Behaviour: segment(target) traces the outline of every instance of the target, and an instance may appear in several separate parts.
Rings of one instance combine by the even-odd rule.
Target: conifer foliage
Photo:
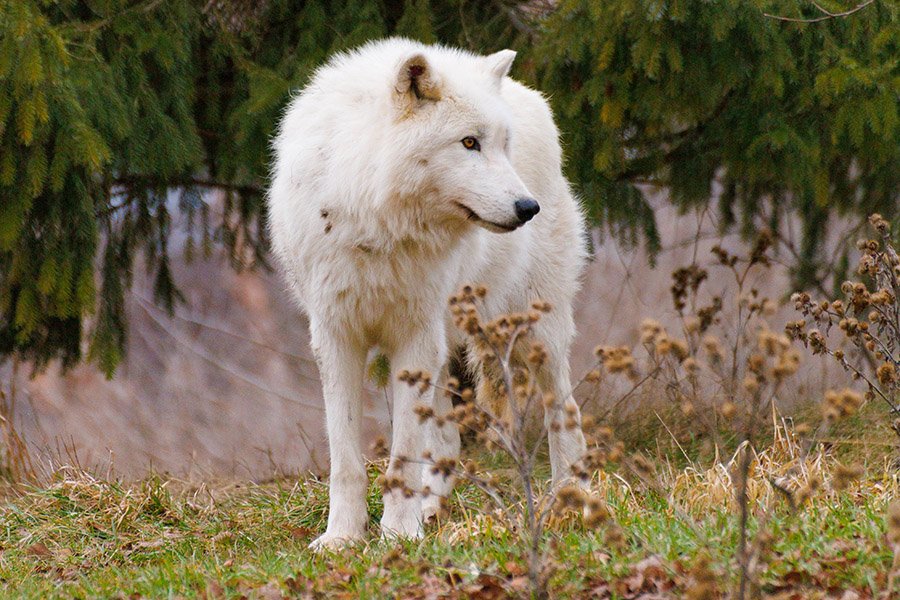
[[[781,233],[790,218],[800,217],[804,229],[794,266],[797,282],[807,287],[828,274],[817,270],[828,214],[880,212],[896,215],[900,196],[900,26],[896,1],[877,1],[850,16],[811,23],[774,19],[764,13],[800,19],[841,12],[855,5],[838,2],[754,1],[656,0],[560,0],[543,25],[539,54],[541,87],[553,93],[561,128],[566,134],[572,179],[582,186],[588,198],[606,198],[596,205],[600,218],[613,224],[641,220],[651,242],[657,237],[649,210],[633,184],[646,182],[667,186],[676,205],[685,209],[708,203],[716,180],[723,188],[717,207],[724,226],[739,224],[746,234],[764,224]]]
[[[781,22],[763,17],[763,11],[799,17],[810,7],[792,2],[765,6],[753,0],[710,3],[699,0],[528,1],[495,0],[0,0],[0,358],[16,353],[40,366],[55,358],[70,366],[86,355],[110,375],[123,356],[127,334],[125,300],[136,263],[152,274],[157,302],[171,310],[182,297],[169,265],[172,252],[208,253],[215,243],[225,247],[235,269],[265,263],[266,242],[261,218],[271,135],[288,97],[329,54],[385,35],[400,35],[487,52],[510,46],[520,52],[514,75],[545,90],[559,116],[572,181],[584,197],[590,216],[633,240],[659,244],[652,213],[634,186],[647,181],[669,185],[680,207],[706,203],[713,178],[725,186],[719,208],[726,224],[739,223],[748,231],[765,221],[776,227],[790,216],[801,216],[807,234],[799,274],[815,278],[820,236],[830,212],[896,214],[898,186],[898,31],[896,2],[880,0],[849,17],[813,24]],[[189,231],[186,248],[170,243],[175,213],[183,215]],[[225,196],[222,206],[207,204],[210,189]]]

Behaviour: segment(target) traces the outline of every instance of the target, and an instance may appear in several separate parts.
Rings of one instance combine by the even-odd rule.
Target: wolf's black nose
[[[516,200],[514,205],[517,218],[523,223],[531,220],[540,210],[540,206],[535,200],[528,198],[521,198]]]

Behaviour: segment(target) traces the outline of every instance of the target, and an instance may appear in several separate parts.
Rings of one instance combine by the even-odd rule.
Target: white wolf
[[[376,346],[389,357],[393,372],[423,370],[446,377],[447,348],[463,343],[449,319],[447,298],[464,283],[484,283],[489,287],[484,316],[527,310],[537,298],[554,306],[538,323],[534,334],[550,355],[538,377],[540,386],[578,411],[571,398],[568,353],[574,330],[571,306],[585,258],[583,216],[561,172],[561,149],[549,106],[541,95],[506,76],[516,53],[507,49],[488,56],[392,38],[332,58],[289,105],[274,144],[276,157],[268,204],[272,243],[292,291],[309,317],[312,344],[322,379],[331,467],[328,529],[311,546],[334,546],[363,537],[367,523],[366,498],[367,478],[361,446],[361,395],[367,351]],[[439,416],[452,408],[446,397],[395,384],[391,456],[419,457],[426,448],[436,459],[459,454],[459,434],[454,426],[420,425],[413,406],[431,403]],[[422,537],[424,521],[438,510],[438,497],[449,493],[452,483],[410,462],[397,468],[392,459],[389,474],[404,478],[411,489],[429,487],[435,496],[406,498],[399,489],[385,493],[382,534]],[[581,429],[548,428],[553,481],[564,480],[586,447]],[[544,415],[548,424],[561,417],[559,406]]]

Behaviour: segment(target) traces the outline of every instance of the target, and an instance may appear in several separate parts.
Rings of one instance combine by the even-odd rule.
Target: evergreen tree
[[[807,232],[797,275],[817,278],[818,241],[831,213],[896,212],[898,188],[898,28],[895,1],[881,0],[850,17],[811,25],[770,20],[762,12],[799,15],[796,3],[765,7],[753,1],[563,0],[548,2],[425,0],[0,0],[0,357],[15,353],[40,367],[56,357],[68,365],[82,359],[81,342],[88,340],[88,356],[110,375],[122,357],[127,334],[124,305],[135,262],[140,256],[153,276],[157,301],[171,310],[181,297],[168,265],[171,252],[208,252],[214,243],[226,246],[235,269],[265,263],[262,196],[270,157],[268,143],[291,91],[303,85],[316,67],[331,54],[389,34],[459,45],[485,54],[507,46],[520,51],[514,75],[545,90],[558,113],[572,181],[584,197],[593,219],[633,240],[659,244],[652,212],[634,186],[644,181],[670,186],[675,202],[684,209],[707,201],[712,180],[718,176],[725,188],[719,207],[725,225],[736,223],[748,232],[764,220],[777,228],[790,215],[799,216]],[[191,233],[186,249],[170,247],[172,193]],[[213,218],[203,192],[214,189],[225,193],[224,213]]]
[[[900,126],[898,119],[900,92],[900,30],[896,1],[877,2],[849,16],[812,23],[782,21],[765,16],[764,12],[798,18],[822,16],[813,3],[685,0],[618,0],[611,2],[562,0],[542,25],[539,74],[542,88],[551,92],[562,130],[566,133],[571,178],[583,189],[598,221],[643,228],[652,245],[658,240],[651,211],[634,185],[645,181],[669,188],[673,203],[684,209],[708,203],[716,179],[724,187],[717,206],[723,228],[737,224],[747,234],[764,224],[780,235],[790,218],[799,218],[804,230],[794,268],[798,285],[811,285],[829,275],[821,270],[821,245],[830,214],[897,213],[900,194]],[[823,6],[839,13],[840,5],[830,1]]]

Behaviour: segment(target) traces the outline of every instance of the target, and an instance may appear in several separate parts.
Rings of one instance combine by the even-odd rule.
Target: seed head
[[[805,334],[804,330],[806,325],[806,321],[802,319],[794,321],[789,321],[785,326],[785,332],[788,337],[793,340],[805,340]]]
[[[379,436],[374,442],[372,447],[373,453],[376,457],[383,458],[387,457],[389,454],[389,450],[388,446],[384,437]]]
[[[840,464],[835,467],[833,482],[833,486],[836,490],[841,491],[846,489],[855,481],[862,477],[863,473],[863,469],[858,465],[842,465]]]
[[[695,334],[701,330],[701,318],[694,316],[689,316],[684,319],[684,327],[685,331],[689,334]]]
[[[546,348],[539,342],[534,342],[531,346],[530,352],[527,358],[529,363],[536,367],[541,367],[546,362],[547,356]]]
[[[584,520],[586,527],[593,529],[607,522],[610,518],[611,514],[606,504],[597,496],[593,495],[588,498],[586,505],[587,515]]]
[[[848,388],[846,388],[840,391],[828,390],[825,395],[825,401],[823,407],[823,413],[826,419],[831,422],[840,419],[848,417],[856,413],[864,400],[862,395]]]
[[[707,600],[713,598],[718,598],[720,595],[717,583],[718,579],[712,568],[711,561],[708,555],[702,553],[697,559],[690,571],[692,580],[685,591],[685,596],[686,600]]]
[[[890,386],[894,384],[898,381],[896,366],[893,363],[885,362],[879,366],[876,371],[876,375],[880,383],[885,386]]]
[[[597,428],[595,434],[599,441],[604,444],[608,445],[614,441],[614,433],[611,427],[605,425]]]
[[[776,380],[780,380],[786,377],[794,375],[798,370],[801,362],[800,353],[795,350],[785,350],[779,355],[773,368],[773,374]]]
[[[544,394],[542,400],[542,404],[545,410],[552,410],[556,407],[557,403],[556,396],[552,393],[548,392]]]
[[[724,355],[720,341],[714,335],[708,335],[703,338],[702,342],[704,349],[709,357],[710,361],[714,363],[718,363]]]
[[[890,230],[890,226],[889,222],[885,219],[878,213],[873,213],[869,218],[869,222],[872,227],[882,235],[886,235]]]
[[[749,374],[743,379],[742,386],[747,392],[751,394],[755,394],[759,389],[759,381],[757,377],[751,374]]]
[[[579,486],[573,485],[569,485],[560,489],[557,495],[557,509],[561,512],[568,510],[581,510],[584,506],[587,500],[587,495]]]
[[[658,321],[651,319],[646,319],[640,324],[641,342],[643,344],[653,344],[659,336],[665,333],[663,328]]]
[[[419,422],[424,423],[433,418],[435,414],[432,407],[420,404],[413,408],[415,413],[419,418]]]
[[[618,440],[608,452],[607,457],[608,462],[613,463],[619,463],[624,456],[624,443]]]
[[[612,524],[607,527],[604,538],[604,541],[606,545],[620,550],[624,548],[626,543],[626,537],[622,528],[616,524]]]
[[[765,365],[765,357],[758,353],[754,353],[749,356],[747,360],[748,369],[754,374],[759,375],[763,372]]]
[[[759,349],[769,356],[774,356],[780,353],[790,345],[790,341],[786,336],[777,334],[768,329],[762,329],[758,335],[758,345]]]
[[[651,461],[641,454],[638,454],[633,457],[633,462],[635,473],[640,477],[645,480],[651,479],[654,475],[655,469]]]
[[[794,428],[794,432],[799,436],[805,436],[809,434],[812,430],[811,426],[807,423],[798,423]]]
[[[431,468],[431,473],[434,475],[440,475],[445,479],[449,478],[453,473],[456,467],[456,460],[451,458],[443,458],[434,462]]]
[[[552,309],[552,305],[547,302],[538,300],[538,301],[533,302],[531,306],[533,309],[543,313],[549,313]]]
[[[721,414],[725,419],[730,420],[736,415],[737,407],[733,402],[727,401],[722,404],[720,410]]]

